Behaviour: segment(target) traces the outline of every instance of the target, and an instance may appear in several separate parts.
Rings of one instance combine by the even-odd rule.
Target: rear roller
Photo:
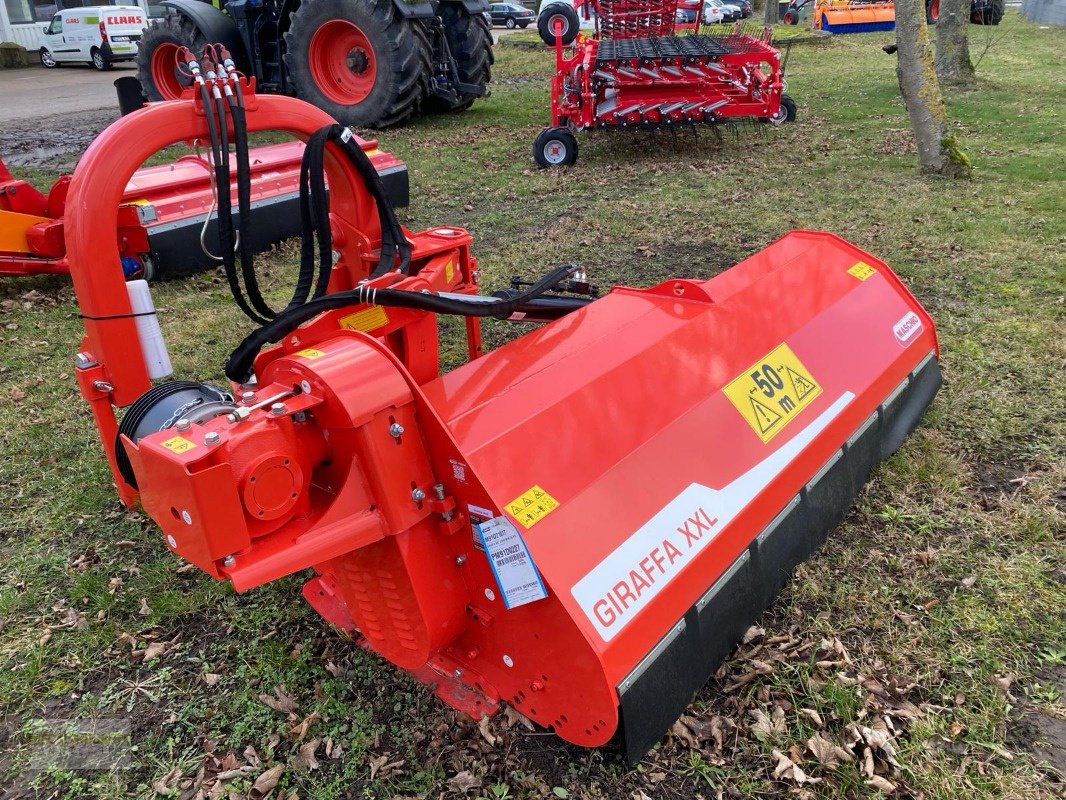
[[[402,19],[391,0],[354,1],[350,0],[305,0],[292,15],[290,30],[285,34],[286,50],[285,59],[297,96],[321,108],[345,125],[376,128],[390,127],[406,121],[418,108],[428,90],[429,60],[423,39],[412,29],[415,23]]]
[[[568,130],[564,128],[547,128],[539,134],[534,144],[533,152],[534,160],[539,167],[545,168],[571,165],[576,161],[578,154],[578,148],[576,137]]]

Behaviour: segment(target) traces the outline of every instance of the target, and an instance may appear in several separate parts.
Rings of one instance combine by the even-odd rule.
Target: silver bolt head
[[[456,668],[453,673],[454,678],[460,678],[463,674],[463,670],[459,668]]]
[[[274,415],[281,415],[285,413],[287,409],[285,403],[281,402],[274,402],[270,407],[270,413]]]
[[[454,517],[454,512],[450,511],[446,511],[442,513],[442,519],[446,522],[451,521]]]
[[[433,486],[433,490],[437,499],[443,500],[445,496],[445,489],[443,485],[439,483]]]
[[[243,391],[241,394],[241,402],[247,404],[251,404],[255,402],[256,398],[256,393],[253,391]]]
[[[420,503],[425,500],[426,494],[424,490],[420,488],[415,488],[411,493],[412,500],[416,502],[416,503]]]
[[[191,422],[187,419],[179,419],[175,425],[176,430],[180,432],[188,431],[191,427]]]
[[[210,446],[217,445],[220,441],[220,436],[218,432],[214,431],[210,431],[204,435],[204,444]]]
[[[404,433],[404,427],[399,423],[394,423],[390,425],[389,432],[393,437],[398,438]]]
[[[227,555],[223,560],[223,565],[227,567],[233,567],[235,564],[235,557],[232,555]]]
[[[466,564],[467,558],[466,554],[461,554],[455,557],[455,562],[457,566],[462,566]]]

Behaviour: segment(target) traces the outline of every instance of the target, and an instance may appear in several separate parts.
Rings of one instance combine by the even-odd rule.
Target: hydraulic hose
[[[493,299],[461,300],[453,296],[444,297],[433,293],[371,288],[364,284],[354,290],[325,295],[278,316],[275,320],[248,335],[232,353],[227,361],[225,370],[228,378],[241,384],[250,377],[255,358],[265,345],[278,342],[302,324],[323,312],[358,304],[370,304],[389,307],[408,308],[440,314],[507,319],[521,307],[548,291],[579,269],[577,265],[570,264],[556,267],[544,276],[525,292],[506,298]]]

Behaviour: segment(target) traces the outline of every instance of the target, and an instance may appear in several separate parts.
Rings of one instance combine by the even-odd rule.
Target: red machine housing
[[[210,163],[204,156],[186,155],[169,164],[138,168],[123,191],[118,219],[118,239],[121,256],[133,257],[149,265],[147,277],[175,277],[217,265],[201,251],[200,231],[213,206]],[[46,195],[22,179],[16,179],[0,160],[0,277],[68,272],[64,234],[64,216],[70,176],[58,177]],[[251,190],[253,219],[263,220],[253,228],[258,233],[252,249],[259,250],[298,234],[298,182],[303,142],[289,142],[251,149]],[[406,165],[392,154],[379,149],[376,140],[359,139],[360,146],[367,153],[396,205],[407,205],[408,186]],[[207,241],[214,241],[215,219],[208,224]]]
[[[122,186],[148,153],[175,138],[202,135],[203,120],[191,101],[151,107],[115,122],[87,152],[71,181],[71,207],[87,210],[67,222],[67,245],[87,332],[76,375],[95,416],[124,503],[140,503],[161,528],[170,549],[242,591],[311,567],[303,594],[328,622],[361,633],[367,646],[432,686],[446,702],[475,716],[493,712],[502,700],[576,745],[603,746],[622,729],[627,755],[635,761],[661,736],[787,578],[839,520],[876,463],[898,447],[940,386],[934,323],[885,263],[830,234],[796,231],[709,281],[672,280],[646,290],[617,287],[604,297],[482,356],[477,320],[467,318],[468,363],[440,377],[435,314],[361,303],[322,313],[257,356],[255,379],[222,414],[121,440],[137,481],[129,484],[114,463],[115,406],[129,405],[149,389],[112,238]],[[381,239],[376,216],[347,161],[327,157],[337,264],[330,289],[347,289],[368,275]],[[477,282],[469,235],[457,228],[407,233],[415,251],[409,275],[390,272],[363,285],[369,299],[374,289],[471,293]],[[331,120],[322,112],[284,96],[249,99],[249,128],[280,128],[302,138]],[[111,139],[137,143],[133,153],[108,147]]]

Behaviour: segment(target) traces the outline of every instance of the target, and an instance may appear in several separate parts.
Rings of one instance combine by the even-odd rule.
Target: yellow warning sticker
[[[162,442],[162,446],[170,450],[175,453],[184,453],[196,447],[193,442],[181,436],[175,436]]]
[[[847,270],[848,273],[861,281],[864,281],[873,275],[877,273],[877,270],[872,266],[862,261],[861,260]]]
[[[532,488],[507,504],[506,511],[527,529],[531,527],[560,505],[556,500],[538,485],[534,485]]]
[[[319,358],[325,355],[324,351],[312,348],[306,348],[295,353],[295,355],[304,357],[311,360]]]
[[[445,275],[447,283],[451,283],[454,277],[455,272],[453,260],[449,260],[445,266]]]
[[[766,443],[779,432],[822,392],[820,385],[787,345],[781,344],[726,386],[723,391],[760,438]]]
[[[379,306],[372,306],[341,318],[339,322],[340,326],[347,329],[368,332],[387,325],[389,320],[385,309]]]

